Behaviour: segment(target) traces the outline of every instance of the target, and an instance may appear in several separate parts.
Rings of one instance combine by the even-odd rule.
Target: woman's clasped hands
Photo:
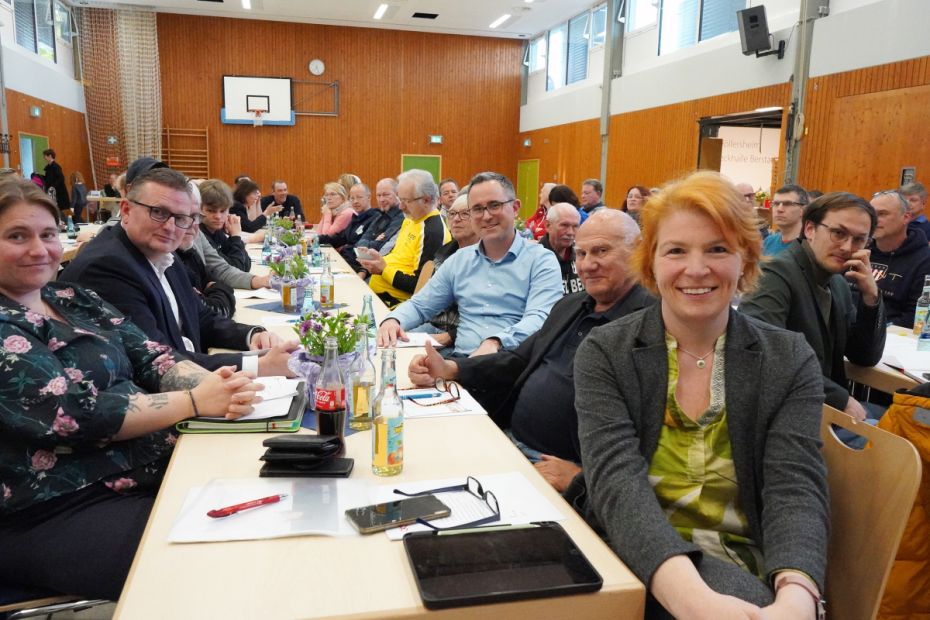
[[[191,392],[197,410],[195,415],[203,417],[223,417],[232,420],[252,413],[254,405],[261,402],[262,398],[258,393],[264,389],[263,385],[255,381],[254,373],[238,371],[233,367],[222,367],[207,375],[203,379]]]

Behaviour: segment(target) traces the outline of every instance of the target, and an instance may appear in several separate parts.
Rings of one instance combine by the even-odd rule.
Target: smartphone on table
[[[413,523],[418,519],[427,520],[448,517],[451,513],[450,508],[432,494],[390,502],[349,509],[345,513],[350,522],[363,534],[368,534]]]

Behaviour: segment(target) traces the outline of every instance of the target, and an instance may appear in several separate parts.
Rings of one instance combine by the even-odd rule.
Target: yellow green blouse
[[[678,405],[675,395],[679,373],[677,352],[678,344],[674,337],[666,333],[668,353],[668,391],[663,424],[658,445],[649,468],[649,478],[658,499],[670,522],[684,539],[693,542],[709,555],[732,562],[762,579],[763,564],[761,551],[749,535],[748,521],[738,502],[738,488],[727,423],[724,384],[724,353],[725,335],[721,335],[715,346],[715,359],[711,374],[711,395],[709,408],[695,421],[688,418]]]

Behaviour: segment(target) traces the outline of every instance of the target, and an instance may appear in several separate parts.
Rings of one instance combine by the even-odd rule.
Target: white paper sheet
[[[537,521],[561,521],[566,517],[557,509],[519,472],[474,476],[486,491],[491,491],[497,499],[501,514],[500,521],[485,525],[525,524]],[[441,519],[431,520],[430,523],[438,527],[450,527],[465,524],[493,514],[487,503],[464,490],[435,494],[439,499],[451,509],[451,516]],[[393,492],[394,487],[406,492],[417,492],[464,483],[466,476],[455,478],[378,486],[372,493],[372,503],[395,501],[404,497]],[[415,524],[386,530],[387,536],[392,540],[400,540],[407,532],[430,531],[426,526]]]
[[[888,332],[883,355],[881,361],[889,366],[900,369],[906,374],[918,381],[923,382],[927,381],[921,375],[926,372],[930,372],[930,351],[917,351],[917,339]]]
[[[257,478],[242,479],[217,479],[202,487],[191,488],[168,536],[169,542],[180,543],[263,539],[313,534],[340,536],[357,535],[357,532],[344,516],[345,511],[350,508],[369,504],[369,485],[362,481],[335,479]],[[281,493],[289,495],[280,502],[248,510],[224,518],[213,518],[206,516],[209,511]]]
[[[297,393],[297,387],[300,381],[299,379],[289,379],[283,376],[257,377],[256,382],[264,385],[265,389],[258,393],[264,399],[255,405],[252,413],[236,419],[240,421],[259,420],[279,416],[286,415],[290,408],[292,399]]]
[[[273,314],[266,314],[261,317],[261,322],[263,326],[268,327],[286,326],[295,324],[300,320],[300,315],[296,314],[282,314],[277,313]]]
[[[430,334],[418,332],[405,332],[409,340],[406,342],[398,339],[395,346],[397,348],[404,348],[425,347],[426,343],[428,342],[436,348],[440,348],[441,347],[440,343],[433,338]]]
[[[447,403],[437,404],[451,397],[448,393],[439,391],[433,388],[423,389],[402,389],[398,391],[404,404],[404,415],[411,418],[442,417],[460,415],[486,415],[486,411],[463,387],[460,391],[460,396],[459,400]],[[427,394],[428,398],[418,398],[414,399],[409,397]]]
[[[279,292],[269,288],[258,288],[260,289],[251,290],[235,289],[234,292],[236,299],[261,299],[275,301],[280,300],[281,296]]]

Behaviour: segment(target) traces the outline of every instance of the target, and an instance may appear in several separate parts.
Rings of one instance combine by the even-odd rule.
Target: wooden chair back
[[[913,444],[903,438],[868,424],[857,422],[848,415],[825,404],[821,425],[821,433],[830,497],[830,532],[825,596],[829,618],[837,620],[873,620],[877,614],[886,582],[917,493],[921,475],[921,460]],[[851,449],[838,439],[831,428],[831,423],[868,438],[870,444],[863,450]]]
[[[420,291],[426,284],[434,273],[434,261],[430,260],[425,263],[422,267],[415,287],[414,294]]]

